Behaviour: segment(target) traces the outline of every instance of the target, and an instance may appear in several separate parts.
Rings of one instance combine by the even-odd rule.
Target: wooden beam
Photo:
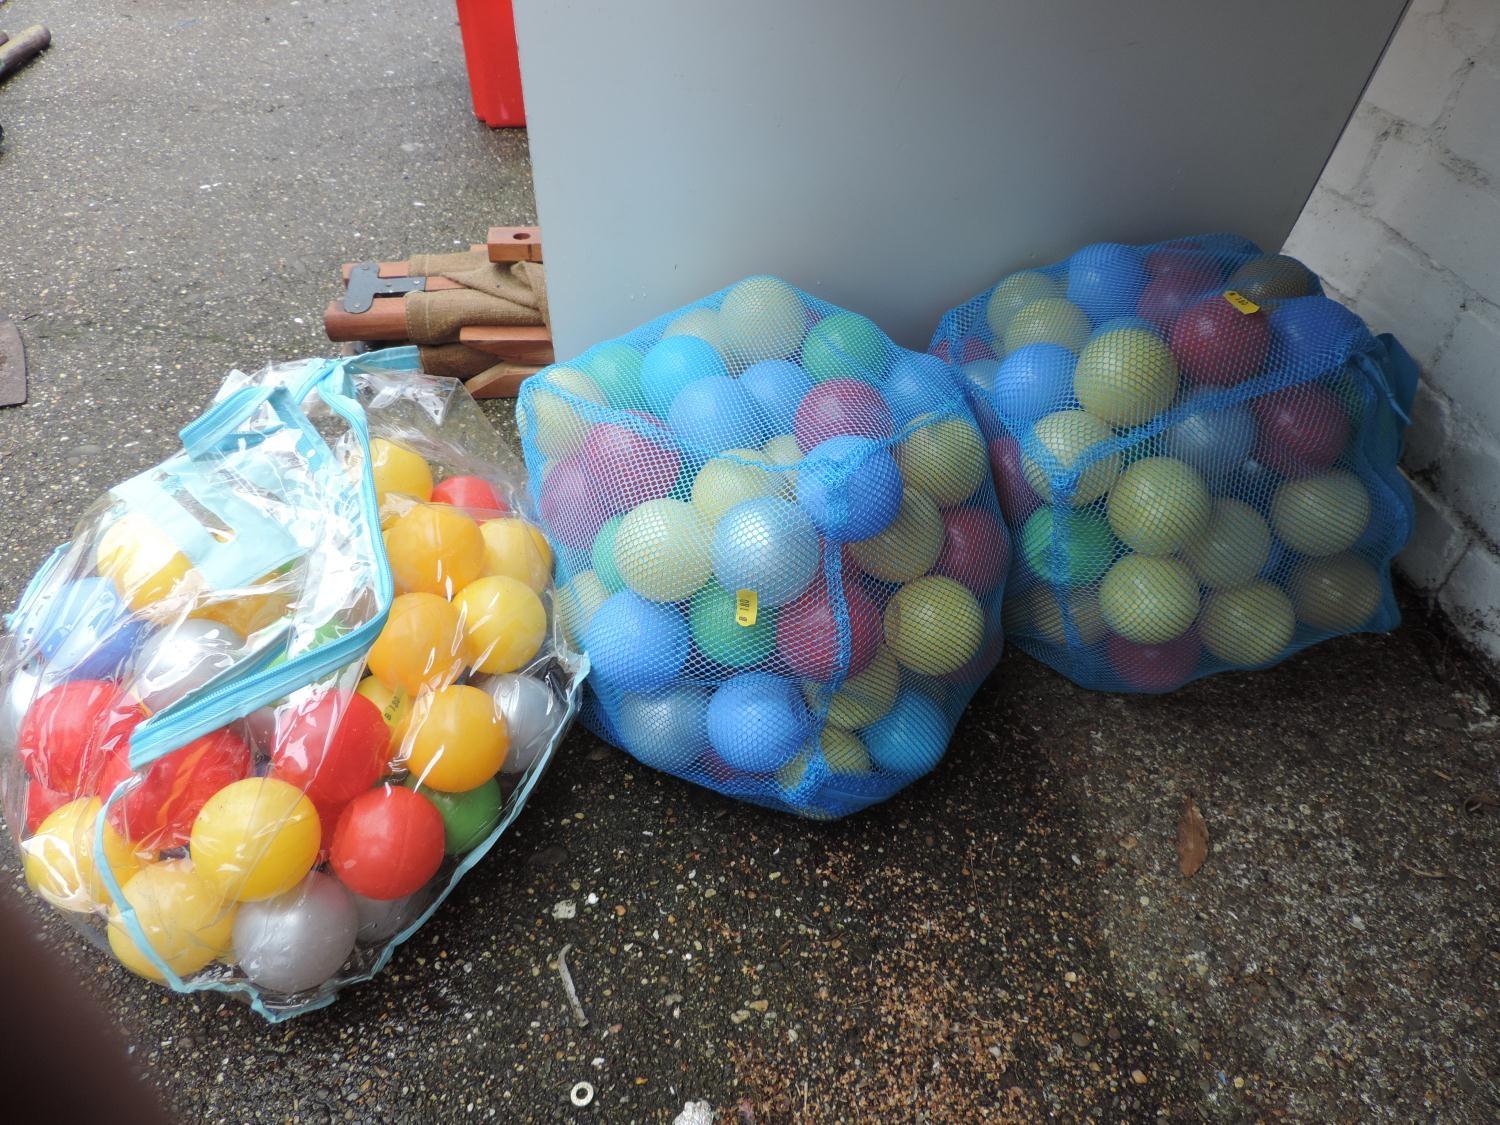
[[[540,227],[490,227],[487,240],[488,254],[490,262],[543,261]]]
[[[515,397],[525,379],[540,370],[539,366],[514,363],[501,363],[469,379],[464,385],[476,399]]]

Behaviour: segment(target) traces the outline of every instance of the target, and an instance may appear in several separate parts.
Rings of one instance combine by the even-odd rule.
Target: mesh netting
[[[1357,316],[1326,296],[1313,272],[1288,255],[1267,255],[1237,236],[1213,235],[1140,247],[1102,243],[1081,248],[1065,262],[1016,272],[944,317],[931,344],[933,355],[956,361],[985,405],[978,411],[1005,520],[1017,544],[1005,609],[1005,630],[1021,647],[1085,687],[1160,693],[1217,670],[1264,667],[1333,634],[1392,628],[1400,618],[1390,588],[1389,563],[1410,532],[1412,500],[1396,463],[1418,371],[1392,336],[1373,337]]]
[[[584,721],[601,736],[651,766],[734,796],[813,817],[839,817],[887,797],[938,763],[964,705],[1001,655],[1001,597],[1010,551],[967,387],[949,364],[895,347],[868,319],[821,302],[776,279],[756,276],[527,380],[516,414],[543,528],[557,546],[560,613],[593,662]]]

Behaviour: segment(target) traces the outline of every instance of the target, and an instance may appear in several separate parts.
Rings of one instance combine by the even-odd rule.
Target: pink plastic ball
[[[667,496],[676,480],[680,467],[680,456],[674,449],[624,426],[605,423],[591,428],[582,446],[581,457],[596,492],[611,514],[627,510],[650,500]]]
[[[830,681],[840,669],[838,655],[838,629],[826,582],[820,578],[809,589],[780,609],[777,621],[777,653],[793,674],[818,681]],[[849,618],[850,660],[845,676],[857,674],[873,660],[880,645],[883,629],[880,610],[858,582],[845,577],[843,592]]]
[[[1252,408],[1260,424],[1261,456],[1267,464],[1283,472],[1308,473],[1326,469],[1338,458],[1348,443],[1350,434],[1349,418],[1337,395],[1319,384],[1287,388],[1254,402]]]
[[[1013,525],[1019,525],[1033,512],[1042,505],[1042,501],[1027,481],[1023,468],[1022,454],[1018,442],[1013,437],[1001,436],[992,440],[989,445],[989,458],[996,491],[1002,511],[1007,521]]]
[[[1216,285],[1219,278],[1219,272],[1212,264],[1200,262],[1190,266],[1185,264],[1174,271],[1150,281],[1143,290],[1138,307],[1139,315],[1149,321],[1162,332],[1167,332],[1182,310]]]
[[[964,585],[977,595],[983,596],[996,587],[1008,569],[1010,558],[1009,538],[997,519],[989,512],[980,508],[954,508],[943,511],[944,545],[933,570],[934,574],[950,577]]]
[[[878,440],[890,437],[894,431],[894,421],[889,408],[878,391],[863,381],[845,378],[834,378],[818,384],[803,398],[796,411],[794,419],[794,435],[800,448],[805,454],[829,438],[842,435],[861,436]]]
[[[543,523],[553,536],[567,546],[577,548],[588,548],[611,513],[593,489],[588,468],[580,454],[556,463],[542,478],[539,509]]]
[[[1129,686],[1143,692],[1160,693],[1174,690],[1186,682],[1196,669],[1202,649],[1201,641],[1194,629],[1177,638],[1159,645],[1138,644],[1111,633],[1107,641],[1107,654],[1114,671]]]

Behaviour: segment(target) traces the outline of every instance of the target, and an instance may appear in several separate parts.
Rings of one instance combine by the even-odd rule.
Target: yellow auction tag
[[[756,591],[748,589],[740,589],[736,595],[736,623],[743,627],[749,627],[756,624],[758,613],[758,597]]]
[[[1242,314],[1252,314],[1260,311],[1260,306],[1236,291],[1228,290],[1223,293],[1223,298]]]

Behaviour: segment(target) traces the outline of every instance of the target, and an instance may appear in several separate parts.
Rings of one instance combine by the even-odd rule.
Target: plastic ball
[[[20,842],[23,871],[27,886],[56,908],[69,912],[87,913],[109,903],[110,896],[96,862],[95,850],[97,823],[102,807],[100,800],[89,796],[65,803],[46,816],[34,832]],[[103,830],[104,858],[117,883],[124,884],[141,868],[142,856],[107,823]]]
[[[648,601],[632,591],[627,590],[610,596],[596,611],[586,630],[586,648],[597,676],[616,689],[631,692],[650,691],[664,686],[679,675],[690,651],[691,642],[688,624],[677,610]]]
[[[1211,260],[1195,270],[1186,268],[1150,280],[1142,291],[1138,309],[1140,316],[1160,332],[1168,333],[1172,325],[1184,309],[1217,288],[1220,271]]]
[[[730,591],[753,590],[762,606],[776,607],[786,604],[808,587],[819,567],[819,544],[816,528],[807,514],[794,504],[770,496],[738,504],[721,518],[713,537],[711,548],[712,569],[721,586]]]
[[[479,846],[500,822],[503,801],[501,786],[494,777],[479,786],[459,793],[449,793],[421,786],[416,776],[411,774],[404,783],[411,788],[418,788],[437,808],[443,822],[446,853],[452,855],[463,854]]]
[[[697,307],[689,310],[676,317],[663,331],[662,339],[685,336],[696,337],[717,349],[722,344],[722,335],[718,311],[707,307]]]
[[[474,512],[495,514],[509,512],[509,506],[501,497],[493,485],[482,477],[467,475],[447,477],[432,489],[430,498],[432,502],[445,504]]]
[[[433,593],[408,593],[394,598],[385,624],[367,656],[368,668],[387,685],[401,688],[411,697],[426,688],[445,686],[462,673],[463,631],[459,611],[447,600]]]
[[[599,529],[611,513],[608,506],[597,495],[596,484],[581,456],[567,458],[553,465],[543,474],[539,491],[539,513],[544,524],[554,538],[566,546],[581,549],[590,547]]]
[[[1099,591],[1099,604],[1105,623],[1116,633],[1128,640],[1141,644],[1162,644],[1180,636],[1191,627],[1199,609],[1199,586],[1190,569],[1179,560],[1138,555],[1127,555],[1113,564],[1102,580]]]
[[[1083,347],[1090,334],[1089,320],[1084,311],[1071,302],[1060,297],[1045,297],[1028,303],[1015,313],[1006,329],[1004,337],[1004,350],[1007,355],[1029,345],[1042,343],[1053,344],[1075,352]]]
[[[903,426],[919,416],[930,413],[949,412],[963,404],[965,399],[953,368],[936,356],[917,353],[903,353],[895,362],[880,389],[896,423]]]
[[[928,576],[907,583],[889,600],[884,615],[885,643],[903,666],[924,675],[939,676],[955,671],[971,660],[978,651],[984,635],[984,614],[973,594],[960,583],[946,577]]]
[[[565,640],[575,648],[580,647],[593,616],[610,596],[610,591],[606,589],[593,570],[579,572],[571,582],[558,589],[555,599],[557,618]]]
[[[90,791],[107,754],[118,748],[124,750],[135,727],[146,717],[140,708],[111,681],[75,680],[52,687],[32,702],[21,722],[17,737],[17,751],[29,776],[48,788],[76,795]]]
[[[1384,595],[1383,582],[1374,567],[1351,553],[1312,560],[1294,574],[1291,584],[1291,593],[1297,618],[1316,629],[1334,633],[1354,631],[1366,625],[1379,607]]]
[[[390,730],[376,704],[361,694],[328,688],[304,694],[278,714],[276,741],[272,754],[272,775],[300,789],[317,804],[340,805],[374,785],[384,773],[390,752]]]
[[[787,789],[797,789],[803,782],[814,756],[820,757],[832,781],[869,775],[873,767],[868,753],[859,738],[846,730],[830,726],[824,728],[817,740],[816,748],[810,746],[777,771],[777,782]]]
[[[1237,292],[1258,304],[1316,294],[1318,284],[1315,276],[1303,263],[1287,255],[1277,254],[1252,259],[1237,268],[1225,284],[1225,288]]]
[[[615,562],[615,542],[620,524],[624,517],[623,513],[612,517],[604,523],[595,539],[590,552],[590,560],[593,571],[608,592],[613,593],[625,587],[625,580],[620,574]]]
[[[1271,310],[1269,319],[1273,343],[1278,361],[1298,374],[1324,373],[1337,369],[1367,331],[1358,316],[1335,301],[1320,295],[1285,301]]]
[[[257,901],[288,891],[308,873],[320,851],[321,827],[314,805],[298,788],[276,778],[251,778],[235,781],[219,790],[204,805],[192,827],[189,846],[195,870],[225,897],[240,901]]]
[[[1204,644],[1210,653],[1229,664],[1240,667],[1260,667],[1279,657],[1292,641],[1295,629],[1295,615],[1291,601],[1279,587],[1261,579],[1245,585],[1212,593],[1205,604],[1200,628]]]
[[[707,721],[710,692],[706,687],[685,684],[647,693],[632,693],[622,696],[614,718],[622,746],[646,766],[681,775],[710,750]]]
[[[1096,322],[1134,314],[1148,279],[1140,253],[1133,247],[1111,243],[1097,243],[1080,248],[1069,258],[1066,294],[1068,299],[1081,308]]]
[[[849,677],[835,689],[812,681],[804,684],[804,696],[808,706],[816,711],[826,706],[826,719],[829,724],[849,730],[865,727],[885,714],[894,702],[900,685],[900,667],[895,655],[881,644],[866,669]]]
[[[1326,387],[1313,383],[1288,388],[1254,401],[1252,408],[1259,423],[1261,459],[1271,467],[1285,472],[1304,473],[1325,469],[1336,461],[1349,443],[1351,428],[1347,411],[1336,395]]]
[[[438,872],[446,848],[442,816],[427,795],[405,787],[386,785],[363,793],[348,804],[338,820],[329,861],[334,874],[351,891],[366,898],[389,901],[415,893]]]
[[[842,585],[842,598],[836,608],[826,581],[820,576],[800,596],[781,608],[776,624],[775,643],[783,663],[794,674],[817,681],[825,682],[859,674],[873,659],[882,639],[881,612],[857,581],[847,576]],[[847,653],[842,652],[841,633],[847,636]],[[841,629],[840,618],[847,622]]]
[[[715,453],[726,449],[758,446],[767,436],[765,425],[755,401],[737,380],[726,375],[717,375],[698,379],[682,387],[673,400],[667,418],[668,425],[684,446],[705,453]]]
[[[420,913],[427,896],[416,891],[411,894],[390,900],[374,899],[351,893],[350,897],[354,903],[358,922],[356,936],[359,943],[369,944],[386,942],[411,923]]]
[[[454,685],[417,699],[405,749],[406,757],[403,763],[424,787],[447,792],[463,792],[480,786],[502,770],[510,743],[507,725],[490,695],[475,686]]]
[[[803,342],[801,356],[803,366],[814,381],[820,383],[837,379],[863,380],[868,383],[877,382],[885,374],[887,341],[878,328],[867,318],[851,312],[835,312],[818,321],[808,332]]]
[[[509,577],[522,582],[539,594],[545,591],[551,580],[553,561],[552,551],[538,528],[522,519],[508,517],[486,521],[479,526],[484,545],[484,574]]]
[[[187,977],[228,954],[232,946],[232,929],[237,910],[234,903],[226,903],[217,886],[199,876],[192,864],[182,859],[146,865],[121,888],[124,901],[149,946],[149,952],[139,945],[120,905],[110,908],[107,935],[111,951],[125,968],[147,979],[164,983],[165,977],[158,965],[163,964],[178,978]]]
[[[1210,408],[1189,399],[1184,407],[1185,416],[1182,421],[1167,429],[1163,436],[1167,454],[1183,461],[1206,474],[1234,469],[1251,456],[1258,439],[1258,432],[1254,418],[1246,407],[1237,405]]]
[[[34,643],[45,659],[50,672],[65,672],[70,678],[101,679],[121,676],[146,627],[144,622],[130,617],[112,582],[104,578],[83,577],[46,592],[43,602],[16,623],[14,631],[23,646]]]
[[[16,750],[19,744],[20,731],[26,715],[32,704],[44,691],[44,679],[35,664],[22,664],[10,670],[8,682],[0,678],[0,755]]]
[[[1336,555],[1348,550],[1364,533],[1369,523],[1372,507],[1370,495],[1358,477],[1347,471],[1338,470],[1330,473],[1288,481],[1277,490],[1271,505],[1271,522],[1276,535],[1291,549],[1301,554],[1316,557]]]
[[[723,351],[744,365],[794,355],[803,339],[806,321],[803,302],[793,287],[773,277],[757,276],[744,279],[732,287],[725,296],[719,310],[718,321]]]
[[[1178,638],[1158,645],[1138,644],[1112,634],[1108,637],[1106,652],[1115,674],[1130,687],[1147,693],[1160,693],[1175,690],[1193,677],[1202,651],[1202,644],[1197,632],[1190,630]]]
[[[540,599],[531,587],[513,578],[502,576],[478,578],[458,593],[452,602],[462,619],[464,660],[476,671],[493,674],[514,671],[531,661],[540,650],[547,633],[547,612]]]
[[[77,799],[71,794],[49,789],[34,780],[28,780],[24,801],[24,830],[27,835],[36,833],[45,819],[58,809]]]
[[[1248,582],[1261,572],[1271,554],[1271,533],[1266,521],[1253,507],[1239,500],[1219,497],[1214,499],[1212,513],[1207,525],[1185,543],[1182,554],[1202,584],[1210,588],[1227,588]]]
[[[695,336],[684,335],[664,338],[647,352],[642,367],[642,389],[648,409],[659,418],[666,420],[677,396],[686,386],[698,380],[711,377],[727,377],[728,370],[720,353],[714,346]]]
[[[887,528],[899,511],[903,488],[902,475],[895,459],[883,445],[866,438],[845,435],[828,439],[812,449],[799,470],[797,480],[797,500],[823,534],[841,541],[866,539]]]
[[[591,376],[572,367],[552,367],[528,381],[529,393],[518,411],[517,424],[524,435],[529,429],[536,446],[549,458],[567,457],[578,451],[586,436],[590,423],[585,404],[604,405],[607,400],[605,392]]]
[[[754,624],[742,627],[737,620],[737,599],[735,593],[725,589],[715,581],[710,581],[693,596],[689,613],[689,622],[694,642],[703,654],[717,663],[732,668],[745,668],[759,663],[768,656],[776,644],[778,611],[772,607],[759,612]]]
[[[848,552],[864,572],[885,582],[905,582],[925,574],[933,567],[942,551],[944,540],[944,525],[937,507],[927,495],[913,488],[906,488],[897,516],[886,528],[873,537],[850,544]]]
[[[370,440],[370,461],[378,500],[382,506],[387,495],[396,494],[407,496],[425,502],[431,498],[434,486],[432,470],[427,461],[417,452],[404,445],[377,437]]]
[[[772,438],[765,443],[762,451],[763,457],[768,464],[776,466],[789,467],[797,465],[802,459],[803,455],[795,437],[790,434],[781,434]],[[785,482],[795,484],[795,474],[781,474]]]
[[[1069,591],[1065,604],[1046,586],[1034,586],[1015,598],[1008,598],[1005,604],[1004,624],[1007,632],[1037,638],[1059,648],[1075,646],[1092,647],[1105,635],[1106,628],[1097,595],[1090,590],[1076,589]]]
[[[1132,464],[1124,470],[1109,494],[1108,519],[1113,532],[1126,546],[1142,555],[1166,555],[1174,553],[1208,526],[1211,513],[1210,495],[1201,474],[1185,462],[1169,457],[1147,457]]]
[[[691,492],[691,500],[706,528],[713,528],[727,511],[745,501],[778,494],[782,483],[779,475],[760,466],[761,455],[750,450],[728,450],[725,456],[709,460],[695,475]]]
[[[643,433],[624,424],[604,423],[592,427],[582,445],[580,454],[598,500],[611,512],[619,512],[668,494],[681,469],[681,456],[671,445],[667,432]],[[654,430],[654,424],[642,420],[639,427]],[[686,405],[688,396],[680,396]]]
[[[1010,542],[1008,534],[994,515],[984,508],[950,508],[941,513],[944,529],[943,548],[933,568],[933,573],[954,579],[962,583],[977,595],[983,596],[998,586],[1008,570],[1010,559]]]
[[[249,586],[232,591],[218,591],[205,593],[211,600],[198,602],[188,616],[192,619],[218,622],[243,637],[248,637],[286,618],[293,600],[292,583],[286,580],[284,572],[279,571],[263,577]]]
[[[944,755],[950,732],[950,723],[942,708],[925,693],[909,688],[900,692],[892,706],[884,715],[862,731],[866,752],[877,769],[905,777],[914,778],[929,772]]]
[[[918,420],[917,426],[897,449],[897,460],[906,484],[924,493],[942,508],[960,504],[974,494],[987,477],[986,447],[975,427],[963,419],[951,418],[943,420]]]
[[[410,721],[412,710],[412,697],[402,688],[388,685],[375,675],[370,675],[361,680],[356,690],[358,694],[370,702],[378,711],[387,732],[389,746],[393,748],[399,746]]]
[[[234,666],[244,653],[244,639],[238,634],[216,622],[188,619],[152,635],[141,647],[133,663],[130,691],[149,713],[155,713],[163,710],[202,687]]]
[[[1101,334],[1090,341],[1079,355],[1073,382],[1075,396],[1085,411],[1113,425],[1127,427],[1144,423],[1166,408],[1176,396],[1179,384],[1177,365],[1166,345],[1153,333],[1139,328],[1123,328]]]
[[[422,592],[450,597],[484,572],[485,542],[475,521],[459,510],[443,505],[418,505],[397,518],[385,532],[385,545],[397,591],[401,593]]]
[[[502,773],[509,775],[518,775],[527,772],[543,754],[565,717],[564,703],[556,699],[545,682],[532,676],[502,673],[478,681],[473,685],[488,693],[506,723],[509,745]]]
[[[236,914],[232,930],[234,959],[247,978],[262,988],[290,995],[312,989],[332,978],[354,950],[359,921],[353,897],[335,878],[315,871],[294,888],[271,899],[243,905]]]
[[[1014,437],[1004,435],[994,438],[989,444],[989,461],[998,499],[1002,513],[1011,524],[1018,523],[1043,502],[1026,479],[1020,446]]]
[[[969,382],[980,391],[988,395],[993,394],[998,378],[1001,361],[994,359],[979,359],[963,365],[962,372]]]
[[[1121,471],[1121,457],[1117,452],[1101,453],[1094,448],[1114,437],[1107,422],[1086,411],[1070,410],[1052,413],[1039,420],[1033,430],[1034,443],[1049,454],[1056,468],[1029,454],[1023,454],[1022,467],[1027,484],[1046,502],[1053,499],[1053,473],[1057,474],[1057,483],[1062,484],[1078,462],[1086,460],[1087,464],[1079,469],[1068,501],[1075,507],[1085,506],[1108,492]]]
[[[794,432],[799,448],[806,453],[834,436],[848,435],[877,439],[889,438],[894,432],[894,420],[889,407],[876,389],[868,384],[850,378],[832,378],[814,387],[802,401],[795,412]]]
[[[1153,279],[1183,275],[1205,277],[1207,288],[1217,286],[1224,275],[1225,267],[1221,265],[1219,257],[1197,240],[1183,239],[1157,245],[1146,254],[1144,265],[1149,276]]]
[[[1258,374],[1268,354],[1271,334],[1269,319],[1264,312],[1242,313],[1218,293],[1189,305],[1177,316],[1170,333],[1170,349],[1181,373],[1191,383],[1212,386],[1232,386]]]
[[[592,350],[581,366],[603,392],[608,403],[618,408],[635,408],[644,404],[641,384],[644,355],[629,344],[611,343]]]
[[[252,752],[234,728],[225,727],[199,737],[145,766],[138,781],[112,803],[108,813],[109,824],[124,837],[136,844],[159,851],[187,845],[194,822],[208,800],[227,785],[251,776]],[[96,791],[102,799],[111,797],[122,784],[136,776],[128,761],[128,748],[122,745],[114,749],[106,758]]]
[[[791,679],[760,672],[746,672],[728,679],[714,693],[708,704],[706,719],[709,742],[716,753],[732,768],[749,773],[771,773],[795,756],[811,734],[812,721],[797,683]]]
[[[172,595],[180,583],[196,574],[189,560],[169,537],[147,518],[134,512],[126,514],[103,531],[96,546],[95,565],[99,574],[113,583],[118,594],[132,610],[145,611]]]
[[[1078,358],[1073,350],[1054,343],[1035,343],[1018,348],[1001,361],[994,375],[993,400],[996,409],[1012,424],[1030,422],[1049,412],[1067,407],[1072,399],[1074,373]]]
[[[995,340],[1002,340],[1016,314],[1032,302],[1046,298],[1060,298],[1063,294],[1063,286],[1050,276],[1036,271],[1024,270],[1009,275],[996,285],[986,303],[985,317]]]
[[[791,430],[797,406],[812,389],[813,381],[798,364],[784,359],[767,359],[753,364],[740,375],[739,382],[755,404],[765,425],[773,432],[787,432]]]
[[[709,533],[693,504],[677,500],[660,499],[646,502],[627,513],[618,528],[614,542],[615,565],[627,586],[644,597],[663,602],[677,601],[688,597],[703,585],[710,573]]]
[[[1060,514],[1043,507],[1032,514],[1021,528],[1021,554],[1033,573],[1052,585],[1086,586],[1096,582],[1110,567],[1119,553],[1120,548],[1106,520],[1092,511],[1063,510]]]

